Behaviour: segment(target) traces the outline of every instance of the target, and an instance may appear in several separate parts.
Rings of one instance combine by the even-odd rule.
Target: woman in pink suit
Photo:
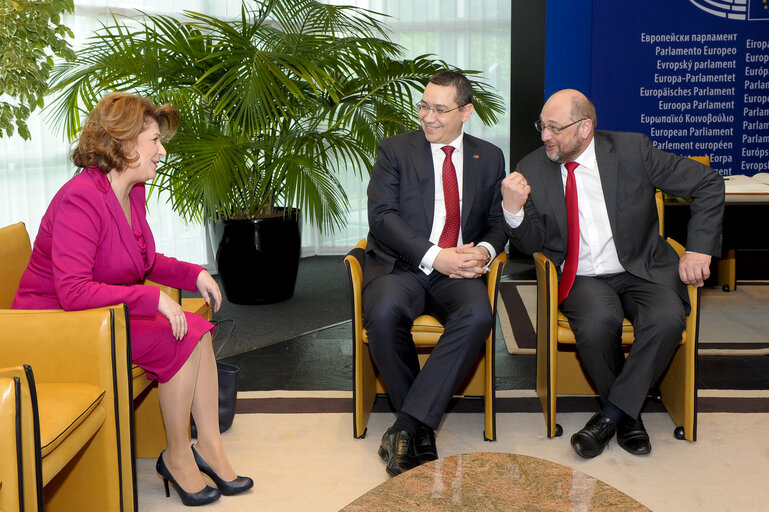
[[[159,398],[168,441],[167,449],[158,458],[156,469],[163,479],[167,496],[169,479],[185,505],[198,505],[217,500],[221,494],[236,494],[254,486],[250,478],[236,476],[224,452],[218,422],[218,389],[216,364],[212,347],[213,325],[198,315],[184,312],[180,305],[157,287],[140,284],[146,279],[191,291],[198,290],[208,303],[213,299],[218,312],[222,295],[216,282],[203,267],[174,259],[155,252],[154,240],[145,216],[145,182],[154,178],[158,163],[166,154],[162,141],[174,134],[179,122],[179,111],[171,105],[157,107],[145,98],[125,93],[111,93],[101,100],[85,121],[71,159],[82,171],[64,185],[54,197],[42,221],[28,266],[22,278],[12,307],[20,309],[54,309],[77,310],[127,303],[129,311],[133,362],[159,381]],[[189,429],[190,412],[194,416],[198,433],[196,448],[190,446]],[[201,472],[209,476],[218,488],[207,486]]]

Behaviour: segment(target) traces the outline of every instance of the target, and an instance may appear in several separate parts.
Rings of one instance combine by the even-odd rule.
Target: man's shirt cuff
[[[433,245],[425,254],[422,259],[420,263],[419,268],[428,276],[433,270],[433,264],[435,260],[441,249],[438,245]]]
[[[488,268],[488,265],[493,261],[496,256],[496,252],[491,244],[482,241],[478,243],[477,247],[483,247],[488,251],[489,255],[489,259],[487,263],[484,267],[484,268]]]
[[[510,213],[503,208],[503,213],[506,223],[512,228],[516,228],[520,226],[523,221],[524,217],[524,211],[523,206],[519,212],[514,214]]]

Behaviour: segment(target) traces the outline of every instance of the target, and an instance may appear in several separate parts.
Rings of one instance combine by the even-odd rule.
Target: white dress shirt
[[[574,160],[579,164],[575,171],[579,211],[580,243],[577,275],[592,276],[619,273],[625,271],[619,260],[613,238],[598,168],[593,139],[583,153]],[[506,222],[513,228],[519,227],[524,217],[524,209],[512,214],[503,209]],[[568,172],[562,163],[560,166],[564,191]]]
[[[443,164],[446,157],[442,147],[449,145],[455,148],[452,154],[452,162],[455,168],[458,189],[460,209],[460,220],[462,213],[463,181],[463,131],[459,136],[449,144],[436,144],[430,143],[434,172],[434,201],[433,222],[429,241],[434,244],[424,255],[419,267],[424,273],[429,275],[432,271],[434,261],[441,249],[438,244],[446,219],[446,211],[443,187]],[[490,256],[489,262],[497,255],[494,249],[488,242],[481,242],[477,245],[486,248]],[[458,239],[458,246],[463,244],[462,228],[460,224]]]

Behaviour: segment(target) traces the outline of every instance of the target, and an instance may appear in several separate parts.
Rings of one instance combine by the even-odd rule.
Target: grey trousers
[[[657,380],[670,362],[685,326],[685,305],[675,290],[645,280],[625,272],[604,276],[577,276],[569,294],[560,305],[560,309],[568,319],[575,335],[577,350],[603,401],[609,401],[632,417],[638,417],[649,389]],[[626,359],[621,344],[621,325],[625,316],[634,326],[635,340]]]

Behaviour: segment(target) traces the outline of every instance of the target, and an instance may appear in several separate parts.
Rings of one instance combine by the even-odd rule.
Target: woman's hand
[[[181,306],[168,295],[161,290],[159,300],[158,311],[167,317],[171,326],[174,338],[179,341],[186,335],[188,327],[186,317]]]
[[[213,309],[214,313],[218,312],[221,306],[222,298],[221,292],[217,283],[209,273],[205,270],[202,270],[197,279],[196,286],[207,304],[210,306],[212,297],[214,301],[214,305]]]

